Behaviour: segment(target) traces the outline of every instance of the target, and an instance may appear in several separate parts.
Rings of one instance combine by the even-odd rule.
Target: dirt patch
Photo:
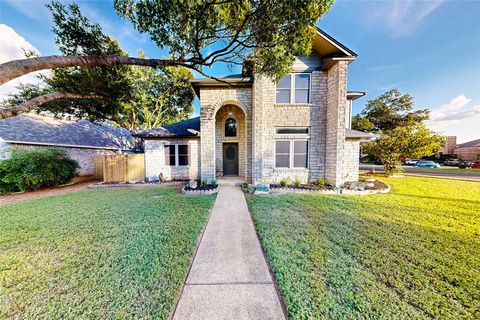
[[[59,195],[85,190],[91,182],[84,182],[70,185],[51,187],[29,192],[17,193],[5,195],[0,195],[0,206],[18,203],[21,202],[36,199],[52,196]]]

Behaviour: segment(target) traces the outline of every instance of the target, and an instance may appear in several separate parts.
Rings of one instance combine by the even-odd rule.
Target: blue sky
[[[449,135],[457,135],[459,143],[480,137],[480,1],[358,1],[338,0],[318,24],[321,28],[357,53],[358,59],[350,65],[348,85],[349,90],[367,91],[367,96],[354,102],[354,113],[359,112],[367,101],[392,88],[398,88],[403,92],[413,94],[417,108],[432,108],[432,119],[427,124],[431,128]],[[58,54],[51,32],[52,25],[49,13],[42,0],[0,0],[0,62],[21,57],[21,48],[36,49],[42,55]],[[151,57],[165,56],[167,51],[158,49],[149,39],[147,35],[138,34],[130,24],[117,16],[110,0],[96,1],[77,1],[85,14],[93,21],[99,22],[105,30],[119,40],[123,47],[133,55],[141,48]],[[224,65],[217,65],[207,72],[217,76],[239,71]],[[11,82],[1,87],[0,96],[12,90],[16,82]],[[34,76],[26,76],[21,81],[34,81]]]

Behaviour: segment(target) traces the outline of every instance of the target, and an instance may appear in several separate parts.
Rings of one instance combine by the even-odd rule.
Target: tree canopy
[[[109,67],[83,66],[57,69],[53,69],[50,76],[40,76],[45,85],[21,85],[19,93],[11,95],[4,105],[13,107],[6,110],[15,110],[19,113],[30,111],[34,106],[39,111],[47,111],[57,115],[71,115],[96,121],[105,119],[114,121],[123,126],[132,129],[140,129],[186,118],[191,111],[194,94],[189,81],[193,75],[186,67],[151,68],[123,65],[114,65]],[[64,5],[56,1],[48,5],[52,13],[54,24],[53,32],[59,51],[66,55],[108,55],[112,54],[126,55],[117,41],[104,34],[101,27],[85,18],[76,4]],[[146,58],[144,52],[139,52],[140,58]]]
[[[382,160],[385,172],[389,175],[393,174],[397,170],[401,163],[401,158],[418,158],[431,155],[441,148],[444,138],[425,127],[424,123],[429,117],[429,109],[414,110],[414,104],[413,97],[408,94],[403,94],[397,89],[393,89],[368,102],[364,110],[353,118],[352,125],[353,129],[364,131],[377,133],[377,139],[363,144],[363,151]]]
[[[391,89],[373,100],[368,101],[361,113],[353,117],[352,122],[352,128],[356,130],[371,132],[379,132],[394,129],[401,126],[405,126],[414,125],[429,118],[429,109],[414,110],[414,104],[413,97],[408,94],[403,94],[397,89]]]

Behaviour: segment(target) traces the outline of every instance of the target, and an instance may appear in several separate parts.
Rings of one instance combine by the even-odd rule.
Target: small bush
[[[287,177],[287,178],[282,179],[280,182],[280,186],[285,187],[290,186],[291,184],[291,179]]]
[[[201,179],[201,187],[205,187],[208,186],[208,180],[207,179],[203,179],[202,181]]]
[[[215,179],[213,179],[211,184],[212,184],[213,187],[216,188],[218,187],[218,181]]]
[[[245,182],[241,184],[241,188],[244,189],[248,189],[249,186],[248,183]]]
[[[323,177],[319,177],[318,179],[317,177],[317,185],[322,188],[323,187],[327,186],[326,185],[326,182],[324,178]]]
[[[294,186],[298,188],[299,187],[301,186],[301,181],[297,178],[296,178],[293,183]]]
[[[44,150],[22,150],[14,151],[11,158],[6,160],[0,161],[0,193],[5,193],[21,191],[35,190],[42,187],[46,187],[64,184],[73,178],[78,167],[78,163],[68,157],[65,151],[60,149],[46,149]]]

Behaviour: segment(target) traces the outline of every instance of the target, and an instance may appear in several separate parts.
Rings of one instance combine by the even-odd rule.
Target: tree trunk
[[[183,65],[182,60],[144,59],[117,55],[91,56],[57,56],[52,56],[29,58],[9,61],[0,65],[0,85],[1,85],[8,81],[29,73],[32,72],[47,69],[52,69],[79,66],[109,66],[121,64],[122,65],[133,65],[153,67],[161,67]]]
[[[41,105],[50,101],[61,99],[104,99],[104,97],[99,95],[86,95],[70,93],[53,92],[48,94],[37,97],[10,108],[0,108],[0,119],[16,116],[20,114],[29,112]]]

